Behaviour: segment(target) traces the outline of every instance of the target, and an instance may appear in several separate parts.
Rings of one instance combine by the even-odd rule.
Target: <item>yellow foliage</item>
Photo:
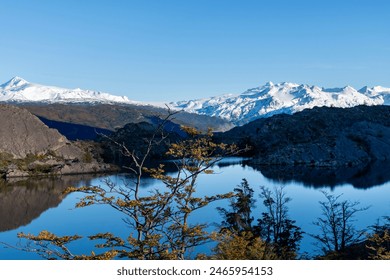
[[[368,240],[369,245],[365,246],[369,251],[369,257],[370,259],[383,260],[390,260],[390,234],[388,230],[385,230],[382,235],[377,233],[372,235]]]
[[[258,237],[254,237],[251,232],[243,232],[239,234],[234,233],[227,231],[221,234],[217,234],[215,237],[219,242],[215,249],[212,250],[216,253],[212,257],[212,259],[229,260],[272,260],[277,259],[277,255],[273,251],[272,246],[264,241]]]

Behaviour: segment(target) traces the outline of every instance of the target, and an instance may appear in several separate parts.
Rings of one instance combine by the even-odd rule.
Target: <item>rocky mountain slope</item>
[[[91,148],[86,144],[71,142],[62,135],[56,130],[49,128],[45,125],[35,116],[23,109],[8,105],[0,105],[0,173],[1,177],[7,177],[37,175],[44,173],[49,174],[87,173],[109,169],[109,166],[99,163],[92,155]]]
[[[30,112],[35,115],[49,120],[76,124],[114,131],[124,126],[129,123],[150,122],[157,116],[166,117],[168,113],[167,109],[155,107],[126,104],[73,104],[69,103],[65,104],[53,104],[49,105],[40,103],[25,103],[23,104],[15,104],[16,106],[27,109]],[[185,112],[180,112],[175,115],[173,121],[180,125],[192,126],[202,131],[207,131],[208,128],[212,128],[215,131],[225,131],[233,127],[231,123],[225,120],[215,117],[193,114]]]
[[[47,127],[36,117],[32,115],[26,110],[20,109],[13,106],[5,105],[0,105],[0,119],[2,120],[0,126],[0,151],[11,155],[15,158],[23,158],[30,154],[43,154],[50,150],[65,158],[71,158],[80,153],[77,147],[71,145],[69,141],[55,130]]]
[[[282,114],[273,116],[269,118],[260,119],[216,136],[221,141],[238,143],[242,146],[246,144],[253,147],[254,163],[262,165],[298,165],[330,167],[366,165],[377,161],[390,161],[390,106],[358,106],[344,109],[323,107],[305,110],[292,115]]]

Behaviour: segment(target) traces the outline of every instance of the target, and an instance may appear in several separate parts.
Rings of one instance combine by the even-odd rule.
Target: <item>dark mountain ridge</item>
[[[383,161],[390,160],[390,106],[358,106],[351,108],[343,108],[317,107],[290,115],[282,114],[254,121],[240,127],[236,127],[224,133],[217,133],[216,140],[230,143],[234,142],[240,145],[250,145],[252,149],[253,163],[260,165],[301,165],[323,167],[358,166],[368,164],[375,161]]]
[[[134,123],[130,123],[119,129],[108,137],[102,136],[98,139],[104,151],[104,160],[115,164],[121,167],[133,165],[133,163],[129,156],[126,156],[126,149],[131,152],[134,152],[135,156],[140,159],[147,153],[149,139],[150,141],[154,134],[153,147],[150,152],[146,163],[148,166],[155,165],[162,160],[167,159],[165,155],[171,143],[177,142],[185,138],[186,136],[185,132],[180,129],[180,126],[170,121],[164,121],[163,124],[161,119],[154,119],[152,123],[146,122]],[[158,128],[162,125],[161,129]]]
[[[58,132],[65,136],[69,140],[73,141],[80,140],[96,140],[100,134],[109,135],[114,132],[113,131],[106,129],[84,125],[65,122],[50,120],[43,117],[38,116],[39,119],[46,125],[51,128],[58,130]]]
[[[127,104],[104,104],[98,103],[94,104],[88,103],[58,103],[54,104],[34,103],[17,103],[16,106],[26,109],[33,114],[48,120],[82,125],[114,131],[125,126],[126,124],[131,123],[147,122],[152,123],[151,119],[155,117],[165,118],[168,114],[168,110],[165,108]],[[207,131],[208,128],[212,128],[215,131],[225,131],[233,127],[231,123],[225,120],[216,117],[212,117],[184,112],[177,112],[172,120],[176,124],[194,127],[202,131]]]

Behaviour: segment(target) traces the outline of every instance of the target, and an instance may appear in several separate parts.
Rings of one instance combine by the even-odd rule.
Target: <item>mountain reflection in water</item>
[[[67,187],[84,182],[87,186],[93,177],[81,176],[64,176],[60,178],[32,178],[21,180],[0,181],[0,232],[16,229],[20,227],[28,224],[33,220],[37,218],[44,212],[50,208],[57,207],[61,201],[65,198],[63,192]]]
[[[366,166],[353,167],[337,168],[337,169],[302,166],[261,166],[252,164],[251,161],[245,161],[243,164],[251,167],[256,170],[261,172],[266,178],[283,183],[295,182],[300,183],[307,187],[312,187],[316,188],[323,187],[328,187],[332,188],[338,185],[345,184],[351,184],[354,188],[367,189],[390,181],[390,161],[378,161]]]

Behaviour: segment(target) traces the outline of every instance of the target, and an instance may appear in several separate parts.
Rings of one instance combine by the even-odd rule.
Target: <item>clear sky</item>
[[[0,84],[17,75],[31,82],[64,87],[98,90],[120,95],[125,95],[134,100],[147,101],[173,101],[213,96],[228,93],[239,93],[270,81],[277,83],[284,81],[329,87],[338,87],[349,85],[356,87],[381,85],[390,88],[390,1],[382,0],[352,1],[256,0],[219,0],[92,0],[0,0]]]

